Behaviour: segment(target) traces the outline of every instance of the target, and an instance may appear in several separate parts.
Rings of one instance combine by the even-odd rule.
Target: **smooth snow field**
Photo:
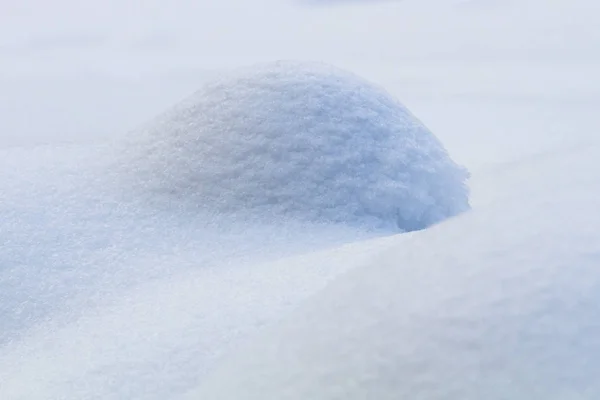
[[[232,399],[597,400],[600,396],[600,161],[600,4],[591,0],[459,0],[317,1],[289,0],[157,1],[51,2],[31,0],[0,5],[0,399]]]

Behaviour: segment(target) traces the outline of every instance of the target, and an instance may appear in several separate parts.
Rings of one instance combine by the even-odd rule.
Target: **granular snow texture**
[[[141,197],[181,207],[195,207],[211,213],[262,221],[286,219],[309,222],[338,223],[369,228],[408,231],[421,229],[468,209],[467,171],[453,162],[441,144],[427,128],[386,91],[350,73],[322,64],[291,62],[285,61],[256,66],[231,73],[207,85],[163,116],[135,134],[127,149],[126,166],[136,187],[144,193]]]

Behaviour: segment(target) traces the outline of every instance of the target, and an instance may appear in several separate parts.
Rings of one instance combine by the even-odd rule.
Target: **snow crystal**
[[[207,85],[148,126],[136,132],[126,152],[126,167],[135,187],[145,193],[141,197],[226,215],[255,220],[285,219],[301,221],[335,223],[372,228],[391,228],[403,231],[418,230],[468,209],[467,171],[452,161],[442,145],[426,127],[384,90],[354,75],[326,65],[285,61],[261,65],[231,73]]]

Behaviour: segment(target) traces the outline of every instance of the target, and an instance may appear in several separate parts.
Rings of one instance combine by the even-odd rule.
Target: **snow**
[[[234,258],[220,250],[210,258],[184,248],[172,256],[146,248],[143,254],[132,258],[136,261],[125,265],[134,274],[142,275],[147,267],[171,269],[175,265],[186,270],[177,274],[160,275],[119,291],[115,286],[130,275],[122,272],[115,278],[103,277],[101,283],[105,291],[95,295],[95,303],[84,297],[87,302],[71,301],[62,313],[55,313],[22,336],[3,348],[0,360],[0,392],[7,398],[45,399],[50,398],[146,398],[159,399],[178,396],[190,390],[238,341],[284,315],[297,304],[324,287],[341,272],[363,263],[389,246],[389,238],[381,238],[316,252],[304,251],[301,255],[278,257],[272,261],[260,261],[265,255],[255,253],[272,251],[272,247],[282,246],[274,236],[285,232],[271,228],[267,235],[256,229],[246,233],[240,240],[232,241],[220,232],[219,240],[205,243],[201,240],[189,241],[204,250],[219,246],[244,251],[245,258]],[[330,244],[344,235],[337,232],[332,240],[322,231],[314,228],[297,236],[289,235],[280,240],[285,244],[306,239],[310,234],[322,242]],[[211,233],[202,228],[203,239],[209,239]],[[45,271],[46,280],[53,275]],[[249,250],[247,242],[255,245]]]
[[[600,391],[593,377],[598,376],[597,309],[598,219],[594,204],[598,196],[598,109],[600,102],[598,1],[587,0],[455,0],[351,1],[313,7],[296,0],[151,1],[109,0],[94,3],[30,1],[6,4],[0,14],[0,337],[0,399],[129,398],[148,399],[181,398],[289,398],[317,392],[314,398],[425,398],[596,399]],[[392,235],[390,229],[368,229],[353,216],[337,223],[308,222],[306,216],[285,221],[246,209],[227,217],[180,202],[181,198],[166,192],[166,198],[135,184],[136,169],[151,170],[125,142],[144,139],[143,130],[131,130],[213,79],[239,79],[241,67],[283,59],[316,60],[358,74],[347,79],[379,96],[399,98],[432,131],[455,161],[468,166],[471,210],[419,231]],[[175,174],[174,179],[145,180],[164,188],[185,178]],[[166,151],[164,160],[179,160]]]
[[[599,289],[600,238],[597,233],[600,222],[595,194],[600,188],[600,171],[596,167],[600,148],[597,143],[524,163],[498,191],[506,195],[470,213],[392,244],[392,248],[339,278],[276,326],[266,331],[232,354],[208,380],[203,388],[188,397],[198,399],[399,399],[547,399],[594,398],[600,391],[597,377],[600,372],[600,341],[596,333],[600,316]],[[510,188],[523,179],[517,192]]]
[[[139,132],[133,133],[134,138],[128,145],[124,170],[133,171],[131,183],[139,188],[139,195],[183,207],[192,206],[204,211],[263,221],[287,219],[323,223],[339,223],[368,228],[381,228],[405,231],[421,229],[468,210],[467,172],[453,162],[435,136],[403,106],[386,92],[354,75],[323,64],[287,61],[250,67],[208,84],[186,100]]]
[[[231,269],[228,265],[258,263],[372,237],[379,234],[346,227],[320,226],[292,222],[249,225],[206,213],[162,210],[142,199],[126,196],[118,178],[113,173],[113,146],[89,146],[74,145],[61,147],[12,148],[0,150],[3,190],[0,196],[0,212],[2,216],[0,256],[0,317],[3,323],[0,333],[0,343],[6,343],[25,334],[28,330],[53,319],[70,321],[87,309],[112,301],[126,290],[156,279],[166,280],[183,273],[204,273],[204,269],[221,266],[225,275]]]

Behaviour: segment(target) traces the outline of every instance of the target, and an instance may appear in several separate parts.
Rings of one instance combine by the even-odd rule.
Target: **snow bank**
[[[472,213],[414,235],[413,240],[398,244],[394,250],[337,280],[279,326],[251,342],[247,349],[235,353],[192,399],[246,400],[253,399],[379,399],[441,400],[446,399],[491,400],[520,399],[597,399],[600,394],[600,338],[597,331],[600,318],[600,237],[598,233],[600,215],[597,211],[600,172],[597,167],[599,146],[529,160],[513,170],[513,176],[497,191],[508,195]]]
[[[205,86],[191,97],[136,134],[128,150],[127,166],[135,186],[153,199],[183,207],[197,207],[215,213],[260,220],[287,219],[312,222],[331,222],[373,228],[392,228],[407,231],[420,229],[468,209],[467,172],[453,162],[435,136],[403,106],[382,89],[351,74],[326,65],[294,62],[278,62],[241,70]]]
[[[171,268],[187,264],[189,272],[153,279],[108,297],[97,306],[84,308],[77,319],[65,319],[64,315],[54,315],[21,338],[4,347],[0,344],[0,399],[176,399],[197,385],[204,375],[214,367],[222,356],[236,347],[243,338],[278,320],[345,271],[360,265],[390,246],[392,237],[380,238],[316,252],[311,252],[266,262],[250,252],[243,243],[230,243],[221,235],[211,242],[207,233],[207,243],[197,241],[198,253],[180,252],[175,255],[149,254],[138,256],[139,269],[134,263],[125,266],[143,274],[143,267]],[[242,251],[247,257],[243,260],[232,260],[230,254],[215,261],[216,268],[206,267],[205,253],[218,246]],[[267,245],[262,247],[262,252],[269,252],[277,244],[273,234],[254,232],[254,236]],[[288,238],[289,245],[295,247],[294,238]],[[322,232],[311,232],[323,239]]]
[[[111,174],[113,146],[66,146],[46,146],[0,149],[0,280],[0,355],[4,344],[10,343],[37,325],[56,319],[58,313],[69,319],[108,298],[118,297],[123,291],[151,280],[164,279],[173,275],[217,266],[226,269],[232,265],[259,263],[372,238],[373,233],[338,225],[320,226],[318,230],[304,224],[239,224],[201,213],[163,212],[145,204],[143,198],[123,198],[124,188],[118,185],[120,177]]]

